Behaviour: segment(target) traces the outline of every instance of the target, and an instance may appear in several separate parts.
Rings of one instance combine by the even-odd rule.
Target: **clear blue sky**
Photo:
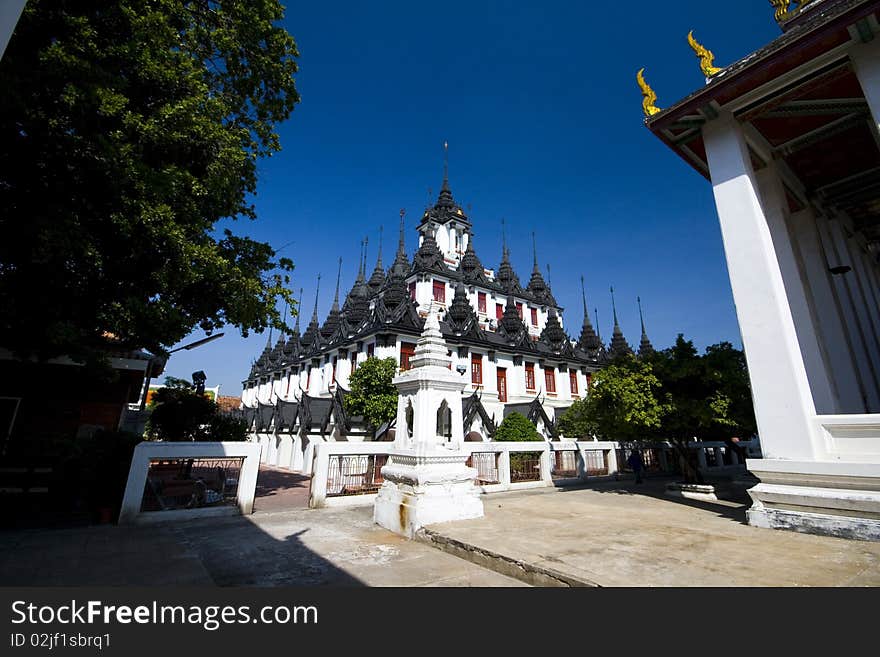
[[[612,324],[609,285],[615,288],[620,325],[631,344],[639,343],[638,294],[642,298],[649,335],[657,349],[669,346],[680,331],[700,348],[724,340],[741,345],[710,185],[645,129],[635,73],[642,65],[664,108],[704,84],[697,59],[685,41],[689,30],[716,55],[716,65],[725,65],[757,49],[780,33],[767,0],[717,4],[688,0],[658,3],[490,2],[449,0],[443,3],[385,2],[290,3],[285,22],[301,52],[296,83],[302,99],[289,120],[279,127],[282,151],[259,164],[258,221],[237,221],[235,230],[270,243],[295,261],[294,288],[304,287],[303,327],[311,317],[317,273],[323,273],[318,313],[322,322],[331,306],[338,257],[343,257],[342,296],[356,276],[360,239],[369,235],[369,270],[374,266],[380,225],[385,226],[384,257],[387,268],[396,249],[399,208],[407,208],[407,248],[410,256],[417,245],[416,222],[425,206],[436,197],[442,178],[442,142],[449,141],[450,182],[456,200],[471,211],[477,252],[485,266],[497,268],[501,253],[501,217],[505,217],[513,264],[525,284],[532,268],[530,231],[536,231],[541,271],[550,263],[552,290],[565,309],[564,325],[575,336],[582,322],[579,276],[585,277],[589,308],[598,307],[601,335],[608,342]],[[221,384],[221,394],[239,395],[241,381],[266,342],[266,334],[245,338],[228,326],[223,338],[200,348],[173,354],[165,373],[186,378],[199,368],[207,373],[209,386]]]

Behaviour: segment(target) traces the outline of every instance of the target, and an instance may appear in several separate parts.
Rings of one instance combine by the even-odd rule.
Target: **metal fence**
[[[384,481],[381,474],[381,468],[387,463],[388,455],[380,454],[359,455],[330,455],[329,460],[326,497],[359,495],[363,495],[376,493]]]
[[[498,454],[494,452],[475,452],[471,454],[466,463],[467,466],[475,468],[477,471],[475,482],[476,485],[499,484],[500,480],[498,466]]]
[[[542,477],[540,469],[541,452],[510,452],[510,479],[511,483],[530,481],[540,481]]]
[[[584,468],[586,476],[594,476],[607,475],[609,471],[606,451],[598,450],[584,450]]]
[[[233,505],[237,504],[238,484],[244,457],[231,457],[225,458],[210,457],[206,458],[190,458],[151,460],[147,473],[147,478],[140,511],[156,511],[195,508],[226,505]]]
[[[554,451],[552,462],[551,477],[555,479],[570,478],[574,478],[578,476],[577,455],[577,450],[567,450],[563,451]]]

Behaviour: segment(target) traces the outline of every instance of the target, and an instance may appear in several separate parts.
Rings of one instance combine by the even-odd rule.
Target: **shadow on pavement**
[[[721,517],[729,519],[743,525],[748,525],[746,511],[750,505],[747,495],[743,490],[741,494],[734,493],[735,499],[722,499],[717,502],[692,499],[667,495],[665,491],[666,484],[679,481],[679,477],[650,476],[645,478],[644,483],[638,484],[632,479],[611,480],[590,482],[575,486],[560,488],[561,493],[576,490],[590,490],[601,493],[625,495],[639,495],[689,507],[712,512]],[[710,482],[723,486],[726,482]]]

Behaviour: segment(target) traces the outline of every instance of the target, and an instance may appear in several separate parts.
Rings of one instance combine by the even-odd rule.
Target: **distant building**
[[[384,269],[381,250],[369,279],[363,257],[356,280],[340,306],[338,278],[333,306],[323,324],[318,323],[317,294],[311,321],[301,335],[298,321],[294,333],[266,346],[243,383],[242,405],[257,416],[257,425],[265,425],[277,404],[296,403],[318,407],[328,419],[322,423],[327,439],[354,438],[345,422],[333,422],[331,399],[337,398],[336,409],[341,409],[351,373],[368,357],[395,358],[401,370],[407,370],[431,302],[441,309],[441,329],[452,358],[451,367],[469,381],[464,391],[464,428],[470,439],[490,439],[503,417],[515,410],[527,415],[547,437],[558,437],[555,423],[560,414],[590,389],[592,374],[617,352],[632,352],[618,325],[615,310],[613,340],[606,349],[592,325],[584,297],[582,329],[575,340],[569,337],[562,325],[563,312],[540,270],[536,251],[530,279],[524,286],[510,263],[510,252],[505,241],[497,270],[486,268],[476,253],[472,221],[454,199],[445,173],[437,203],[425,210],[418,223],[419,246],[411,260],[406,253],[404,238],[404,214],[401,210],[398,248],[390,268]],[[641,350],[652,349],[647,336],[643,334]]]

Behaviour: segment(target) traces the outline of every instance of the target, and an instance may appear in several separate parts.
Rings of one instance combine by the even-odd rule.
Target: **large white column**
[[[765,457],[813,459],[823,452],[822,443],[811,421],[815,414],[815,408],[777,254],[742,130],[731,114],[725,114],[704,126],[703,133],[731,283],[752,384],[756,417]]]
[[[876,125],[880,128],[880,39],[876,38],[865,44],[860,44],[852,48],[850,52],[850,57],[853,63],[853,67],[860,84]]]
[[[792,237],[813,305],[812,311],[817,320],[823,357],[833,379],[838,407],[826,412],[841,413],[855,413],[866,412],[858,368],[835,291],[817,227],[817,221],[826,221],[825,217],[818,217],[810,207],[789,216],[789,223]]]
[[[818,328],[818,319],[811,305],[808,279],[799,260],[790,229],[790,219],[787,199],[775,163],[770,162],[757,175],[759,197],[770,232],[777,260],[785,288],[786,298],[794,325],[799,348],[804,364],[815,410],[819,413],[834,413],[837,406],[836,396],[827,361],[823,358]]]

